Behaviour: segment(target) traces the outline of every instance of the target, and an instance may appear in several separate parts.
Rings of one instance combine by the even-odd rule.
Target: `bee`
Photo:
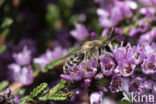
[[[0,93],[0,104],[15,104],[17,103],[13,100],[15,99],[14,94],[13,96],[10,89],[7,89],[1,92]]]
[[[110,41],[110,39],[113,33],[114,29],[113,27],[109,35],[109,36],[106,41],[96,40],[86,42],[81,48],[80,50],[73,55],[68,58],[63,67],[64,73],[68,73],[68,68],[73,66],[75,65],[79,65],[84,59],[84,62],[86,62],[91,59],[95,59],[98,60],[97,58],[98,56],[107,55],[107,53],[112,51],[113,49],[113,47]]]

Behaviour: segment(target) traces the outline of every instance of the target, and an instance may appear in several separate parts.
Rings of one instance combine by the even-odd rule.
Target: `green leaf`
[[[40,68],[39,64],[35,63],[32,65],[32,66],[34,70],[33,75],[35,78],[40,72],[40,71],[39,68],[40,70],[39,66]]]
[[[107,38],[107,36],[104,36],[100,38],[100,40],[105,41]]]
[[[44,96],[39,98],[39,100],[63,100],[67,99],[67,94],[66,93],[62,93],[58,94],[56,93],[59,92],[63,87],[64,89],[64,87],[67,82],[66,81],[62,79],[59,84],[53,87],[49,92],[49,93]]]
[[[29,98],[29,96],[25,96],[27,97],[22,98],[20,104],[26,104],[28,102],[32,100],[32,99]]]
[[[4,90],[9,84],[9,82],[8,81],[4,81],[0,83],[0,91]]]
[[[23,88],[20,89],[14,92],[14,94],[19,95],[23,95],[24,94],[26,90]]]
[[[38,97],[36,96],[40,96],[39,95],[47,86],[47,84],[45,83],[43,83],[41,84],[30,93],[30,95],[23,98],[22,97],[21,104],[26,104],[24,103],[29,102],[33,100],[33,98]]]
[[[67,53],[68,54],[75,52],[81,49],[79,48],[81,47],[73,47],[69,49]]]
[[[55,86],[50,90],[50,94],[55,94],[56,93],[63,88],[64,88],[65,84],[67,83],[66,80],[64,80],[62,79],[59,84]]]
[[[64,60],[62,59],[58,59],[56,60],[55,60],[45,66],[45,67],[40,70],[43,72],[47,72],[49,70],[54,68],[60,64],[64,62]]]
[[[9,27],[13,22],[12,18],[8,17],[6,17],[3,22],[1,26],[3,28]]]
[[[4,52],[6,50],[6,46],[5,45],[1,45],[0,48],[0,53]]]
[[[30,93],[29,97],[32,98],[33,98],[40,94],[47,86],[47,84],[46,83],[42,83],[41,85],[36,88]]]
[[[38,99],[42,101],[51,100],[66,100],[67,98],[67,94],[66,93],[63,93],[59,94],[55,94],[47,96],[41,97]]]

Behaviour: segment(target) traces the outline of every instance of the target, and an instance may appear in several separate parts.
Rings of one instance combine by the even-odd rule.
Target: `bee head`
[[[112,51],[112,46],[110,44],[112,43],[105,41],[107,42],[103,42],[102,45],[102,49],[110,52]]]

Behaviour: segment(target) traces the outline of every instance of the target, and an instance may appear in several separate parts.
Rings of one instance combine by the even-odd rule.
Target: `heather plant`
[[[8,1],[0,0],[0,12],[2,12],[1,17],[3,17],[0,27],[0,92],[0,103],[5,104],[66,104],[70,103],[75,104],[155,104],[156,90],[156,41],[155,43],[156,35],[156,0],[75,0],[56,0],[38,1],[38,2],[27,0],[22,1],[18,0]],[[63,68],[64,64],[68,61],[69,57],[81,50],[82,46],[86,42],[96,40],[105,41],[108,39],[112,44],[112,50],[105,49],[105,54],[99,55],[86,61],[85,59],[78,64],[73,64],[65,71]],[[114,29],[113,33],[110,32]],[[111,39],[108,38],[112,35]]]

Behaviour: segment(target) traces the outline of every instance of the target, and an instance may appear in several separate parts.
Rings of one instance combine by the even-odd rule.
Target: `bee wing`
[[[90,48],[80,48],[79,50],[69,53],[68,52],[65,56],[61,57],[64,59],[69,58],[69,57],[78,53],[81,53],[82,51],[82,53],[87,50],[92,49]]]

